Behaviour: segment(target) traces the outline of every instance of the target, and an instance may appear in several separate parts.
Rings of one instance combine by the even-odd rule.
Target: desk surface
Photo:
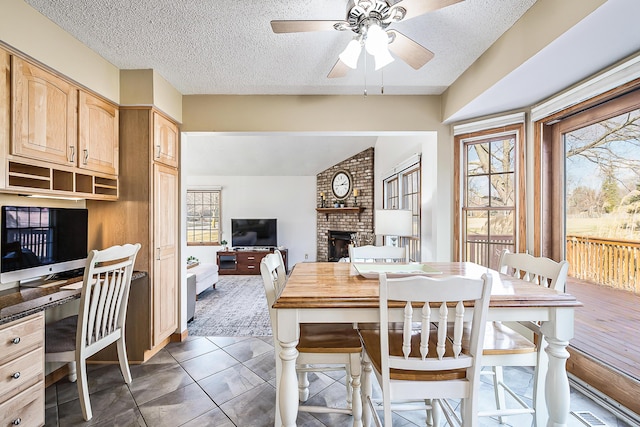
[[[379,280],[363,278],[350,263],[337,263],[318,262],[314,263],[298,263],[294,268],[281,294],[273,306],[278,309],[297,308],[315,308],[358,307],[365,308],[378,307]],[[558,307],[563,306],[576,307],[581,305],[574,296],[543,287],[535,284],[505,275],[473,263],[465,262],[440,262],[426,264],[443,273],[433,278],[454,275],[479,278],[486,273],[493,275],[493,281],[490,306],[510,308],[519,307]]]
[[[83,277],[76,277],[58,285],[42,288],[37,287],[33,288],[27,287],[22,287],[10,289],[0,292],[0,325],[6,323],[13,321],[58,305],[64,304],[72,300],[80,298],[81,290],[61,290],[60,287],[64,285],[81,281]],[[132,281],[138,278],[146,276],[146,272],[134,272],[132,276]]]

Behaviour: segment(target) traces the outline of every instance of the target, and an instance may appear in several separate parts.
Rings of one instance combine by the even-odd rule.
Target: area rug
[[[215,289],[208,289],[200,294],[196,303],[194,318],[188,325],[189,336],[268,336],[272,335],[270,319],[265,293],[261,276],[235,275],[221,275]]]

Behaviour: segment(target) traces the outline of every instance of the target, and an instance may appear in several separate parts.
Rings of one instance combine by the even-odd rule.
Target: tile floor
[[[273,426],[275,397],[275,364],[272,337],[189,337],[186,341],[169,345],[143,365],[131,366],[133,381],[128,387],[124,382],[117,365],[91,365],[88,373],[93,419],[87,423],[83,422],[75,384],[63,380],[46,389],[46,426],[73,426],[77,425],[170,427],[177,426],[254,427]],[[310,374],[310,404],[341,403],[344,395],[344,374]],[[571,400],[571,411],[588,410],[611,427],[627,427],[628,425],[572,389]],[[298,426],[350,426],[350,416],[337,414],[321,414],[299,413]],[[531,371],[526,368],[510,368],[505,371],[506,381],[526,400],[530,399],[532,390]],[[394,413],[394,426],[424,426],[425,415],[424,411]],[[507,426],[519,427],[530,425],[531,416],[508,417]],[[481,394],[481,401],[492,404],[492,393],[488,384],[483,384],[487,392]],[[495,419],[482,418],[481,426],[500,425]],[[571,415],[569,427],[585,426]]]

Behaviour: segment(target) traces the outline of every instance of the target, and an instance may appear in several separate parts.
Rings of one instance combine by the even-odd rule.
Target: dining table
[[[345,262],[302,262],[295,265],[273,306],[277,314],[277,330],[274,342],[276,349],[276,409],[275,426],[295,427],[298,410],[298,380],[296,372],[297,346],[301,323],[344,323],[379,322],[379,272],[384,271],[384,267],[370,265],[366,266]],[[438,275],[442,277],[453,275],[480,279],[484,273],[492,276],[492,288],[488,316],[489,321],[522,322],[538,322],[542,336],[538,342],[546,342],[544,349],[539,348],[539,364],[535,382],[533,398],[536,404],[535,425],[559,427],[567,425],[569,414],[570,390],[566,367],[568,356],[567,346],[574,335],[574,310],[581,305],[574,296],[526,281],[471,262],[408,263],[406,273],[400,272],[397,267],[388,273],[389,277],[422,274]],[[362,401],[352,401],[354,427],[362,426]]]

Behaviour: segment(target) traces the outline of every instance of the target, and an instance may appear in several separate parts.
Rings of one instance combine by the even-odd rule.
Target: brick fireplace
[[[321,206],[321,191],[327,196],[327,206],[331,206],[334,198],[331,189],[331,178],[337,170],[347,170],[352,176],[354,189],[358,189],[359,193],[357,200],[359,206],[365,208],[359,213],[338,210],[328,213],[317,212],[317,261],[336,261],[343,256],[348,256],[348,244],[353,233],[359,244],[366,244],[373,238],[374,168],[374,148],[371,147],[333,166],[317,175],[317,207]],[[341,236],[347,234],[346,247],[342,248],[345,238],[341,237],[337,240],[333,240],[329,233],[337,233]],[[346,207],[353,207],[355,201],[351,192],[346,199]],[[330,248],[337,242],[338,246],[338,257],[334,254],[330,254]]]

